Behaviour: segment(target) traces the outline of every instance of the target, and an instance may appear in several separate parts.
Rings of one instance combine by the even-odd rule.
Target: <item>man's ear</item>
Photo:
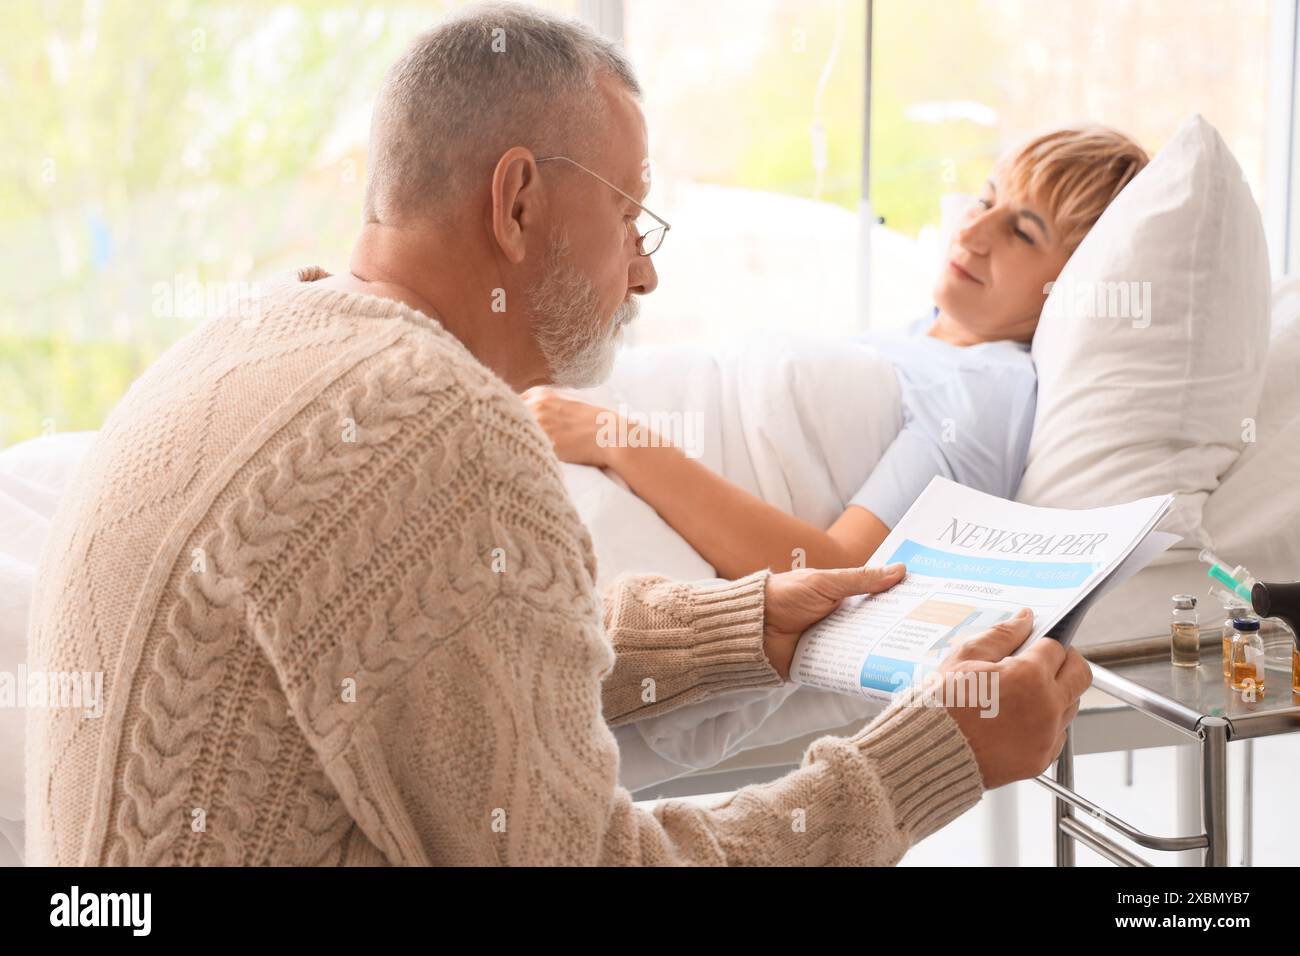
[[[535,159],[531,151],[523,147],[512,147],[501,156],[494,170],[492,185],[492,229],[495,240],[508,261],[517,265],[525,258],[528,240],[536,231],[541,218],[543,202]]]

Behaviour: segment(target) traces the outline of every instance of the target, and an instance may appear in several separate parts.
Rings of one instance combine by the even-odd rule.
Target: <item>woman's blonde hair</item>
[[[1011,195],[1044,206],[1056,226],[1062,243],[1071,250],[1082,240],[1109,204],[1149,161],[1147,152],[1129,136],[1100,124],[1061,129],[1038,136],[999,161],[994,173],[1002,189]]]

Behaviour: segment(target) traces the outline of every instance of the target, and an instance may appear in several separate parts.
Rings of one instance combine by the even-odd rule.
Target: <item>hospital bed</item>
[[[1300,503],[1292,490],[1300,459],[1300,278],[1275,282],[1269,306],[1265,263],[1257,310],[1267,351],[1251,383],[1231,380],[1240,370],[1209,368],[1236,388],[1258,389],[1249,442],[1217,443],[1205,494],[1194,497],[1198,526],[1179,529],[1191,547],[1176,548],[1096,602],[1074,638],[1080,650],[1167,633],[1170,594],[1206,594],[1206,580],[1194,545],[1207,545],[1265,578],[1290,581],[1300,576]],[[618,728],[622,782],[641,799],[719,792],[776,778],[798,764],[807,745],[820,735],[856,732],[881,706],[839,694],[789,688],[736,703],[717,698],[644,722]],[[712,445],[731,450],[746,435],[771,446],[769,430],[782,420],[800,436],[797,442],[777,442],[776,461],[748,461],[750,483],[767,498],[785,492],[783,507],[810,520],[822,520],[854,486],[851,443],[814,441],[827,425],[826,399],[806,390],[831,384],[842,391],[871,388],[848,374],[802,375],[786,354],[777,370],[789,380],[767,380],[771,367],[735,366],[737,381],[759,380],[769,398],[752,403],[737,399],[744,389],[713,388]],[[26,616],[36,564],[50,516],[94,435],[75,433],[41,437],[0,452],[0,668],[14,673],[25,659]],[[711,576],[711,569],[681,541],[661,533],[649,508],[609,512],[618,519],[604,528],[602,507],[620,493],[615,483],[587,468],[569,488],[593,535],[600,566],[609,569],[645,560],[643,541],[656,540],[666,549],[647,567],[685,579]],[[1182,743],[1176,732],[1096,688],[1086,693],[1071,741],[1074,754]],[[1254,274],[1240,261],[1261,254],[1262,240],[1237,241],[1228,223],[1223,240],[1196,251],[1227,258],[1200,260],[1206,284],[1202,297],[1227,297],[1198,303],[1217,320],[1253,309],[1241,283]],[[23,812],[22,711],[0,709],[0,862],[19,862]],[[1158,490],[1166,462],[1159,456],[1106,483],[1075,464],[1058,476],[1061,499],[1030,502],[1077,507],[1126,501]],[[1185,223],[1164,223],[1175,235],[1146,235],[1144,222],[1124,222],[1126,191],[1094,230],[1097,254],[1145,236],[1144,248],[1160,250],[1188,240]],[[1199,349],[1199,356],[1159,353],[1152,374],[1171,380],[1193,364],[1233,353],[1213,328],[1178,327],[1161,347]],[[1069,359],[1080,363],[1079,374],[1060,382],[1060,352],[1040,355],[1040,413],[1054,402],[1062,384],[1078,389],[1105,377],[1086,365],[1107,343],[1084,342]],[[1192,434],[1203,422],[1157,418],[1109,428],[1108,439],[1122,441],[1144,429]],[[1199,827],[1194,753],[1181,773],[1187,810],[1177,829],[1188,834]],[[1013,787],[986,794],[995,830],[1017,816]],[[1186,178],[1184,205],[1205,191],[1205,177],[1167,162],[1163,170],[1173,182]],[[1218,139],[1202,123],[1190,129],[1200,156],[1220,162]],[[990,840],[990,863],[1015,863],[1015,839]],[[680,367],[676,375],[697,387],[717,380]],[[1178,204],[1157,188],[1151,206],[1163,211]],[[1157,297],[1183,294],[1185,283],[1157,285]],[[1221,173],[1229,187],[1242,180],[1234,162]],[[1211,396],[1204,420],[1211,420],[1224,402]],[[1125,239],[1100,235],[1109,218]],[[1177,414],[1190,415],[1196,396],[1188,394]],[[650,381],[665,378],[651,364],[641,377]],[[1159,157],[1128,189],[1133,190],[1152,169],[1161,170]],[[843,446],[850,458],[826,457]],[[1143,266],[1146,275],[1157,274],[1158,263]],[[857,391],[859,401],[876,400],[869,392]],[[1090,406],[1089,421],[1102,415]],[[1182,465],[1170,455],[1168,468]],[[815,457],[818,471],[805,467]]]
[[[1250,866],[1253,840],[1253,741],[1262,736],[1300,732],[1300,708],[1284,686],[1254,703],[1244,702],[1222,686],[1217,667],[1222,644],[1218,625],[1201,629],[1203,667],[1187,675],[1170,666],[1168,634],[1081,647],[1095,675],[1052,772],[1035,779],[1053,794],[1054,859],[1057,866],[1074,866],[1076,841],[1119,866],[1152,866],[1153,860],[1137,848],[1180,855],[1180,864],[1228,866],[1231,837],[1228,826],[1229,787],[1227,745],[1239,739],[1247,749],[1241,778],[1242,828],[1239,862]],[[1163,832],[1145,833],[1087,797],[1088,781],[1076,782],[1076,757],[1124,750],[1130,758],[1135,750],[1176,746],[1174,788]],[[697,771],[634,792],[640,801],[731,792],[746,785],[770,782],[798,767],[806,748],[821,735],[849,736],[861,728],[860,720],[776,744],[748,749],[707,770]],[[1021,862],[1016,835],[1020,802],[1015,785],[987,792],[985,849],[988,865],[1013,866]],[[1270,682],[1289,681],[1292,634],[1266,621],[1270,652]],[[622,753],[644,765],[653,765],[655,755],[628,741]]]
[[[877,711],[879,705],[803,689],[745,732],[736,752],[712,766],[698,769],[672,761],[647,743],[647,734],[636,724],[618,728],[623,780],[639,800],[728,792],[749,784],[771,781],[799,765],[806,747],[820,735],[852,735]],[[26,604],[45,527],[62,491],[93,438],[93,433],[71,433],[34,439],[0,453],[0,659],[0,668],[14,671],[23,658]],[[1150,566],[1096,603],[1076,634],[1076,644],[1087,656],[1090,649],[1167,633],[1169,595],[1176,593],[1206,593],[1205,568],[1186,550],[1173,560]],[[1095,687],[1086,693],[1072,735],[1072,755],[1185,744],[1188,738]],[[22,823],[21,712],[0,713],[0,860],[4,859],[6,836],[15,849],[9,852],[9,862],[16,862]],[[1273,340],[1268,374],[1274,381],[1300,376],[1300,278],[1276,283],[1274,294]],[[1249,541],[1231,541],[1231,547],[1217,546],[1263,576],[1296,577],[1300,554],[1253,548]],[[1199,776],[1195,751],[1180,756],[1181,814],[1174,832],[1195,833],[1202,828],[1198,799]],[[1259,463],[1259,482],[1231,490],[1244,497],[1282,494],[1281,479],[1294,463],[1280,456],[1274,464]],[[987,793],[990,826],[1005,834],[1017,815],[1015,789],[1009,787]],[[989,839],[989,863],[1005,865],[1017,862],[1015,839]],[[1300,405],[1271,411],[1283,417],[1300,416]],[[1265,402],[1286,396],[1280,388],[1277,395],[1265,390]],[[1204,616],[1201,622],[1210,628],[1214,619]]]
[[[1176,746],[1174,796],[1166,838],[1144,843],[1152,849],[1184,850],[1180,863],[1223,863],[1226,858],[1225,822],[1226,774],[1222,753],[1204,742],[1234,739],[1233,724],[1219,715],[1197,715],[1104,666],[1121,660],[1152,661],[1150,675],[1166,672],[1170,595],[1187,592],[1202,597],[1201,622],[1206,641],[1217,635],[1222,609],[1205,602],[1208,580],[1194,548],[1175,549],[1092,606],[1073,641],[1086,657],[1098,656],[1093,687],[1084,695],[1068,748],[1057,767],[1057,778],[1069,786],[1073,756]],[[1300,278],[1274,282],[1270,312],[1270,334],[1257,420],[1245,423],[1260,428],[1258,439],[1224,474],[1220,485],[1206,498],[1201,542],[1211,541],[1264,579],[1293,580],[1300,576],[1300,496],[1293,488],[1300,467]],[[835,722],[830,710],[822,728],[781,737],[788,701],[760,726],[746,747],[711,767],[683,771],[651,749],[628,728],[621,731],[623,751],[639,766],[663,776],[634,790],[643,799],[714,793],[775,779],[796,766],[808,744],[822,734],[853,734],[868,717]],[[1014,834],[1017,811],[1014,786],[987,793],[989,827],[1003,838],[987,840],[989,863],[1014,866],[1018,856]],[[1074,810],[1097,811],[1089,804],[1065,796],[1056,802],[1056,823],[1066,835],[1059,837],[1057,859],[1067,864],[1073,861],[1073,840],[1081,841],[1113,861],[1130,864],[1141,857],[1119,855],[1090,835],[1077,820],[1063,820]],[[1246,740],[1248,767],[1251,735],[1300,730],[1300,711],[1292,707],[1289,695],[1274,693],[1269,705],[1282,704],[1266,723],[1252,717],[1235,729],[1235,736]],[[1249,861],[1250,817],[1246,801],[1244,860]],[[1248,769],[1241,786],[1248,796],[1252,780]]]
[[[1057,286],[1115,291],[1134,276],[1145,279],[1154,304],[1147,316],[1133,315],[1131,325],[1110,313],[1045,309],[1032,352],[1039,372],[1038,410],[1020,501],[1055,507],[1092,507],[1177,489],[1175,512],[1164,529],[1183,535],[1183,542],[1091,607],[1073,641],[1081,650],[1168,635],[1170,595],[1188,592],[1202,597],[1202,625],[1213,628],[1222,609],[1206,605],[1207,581],[1198,548],[1208,545],[1267,580],[1300,578],[1300,498],[1293,489],[1300,461],[1300,281],[1284,278],[1268,287],[1266,250],[1258,210],[1225,143],[1203,119],[1193,116],[1137,179],[1119,196],[1072,257]],[[643,797],[706,793],[773,778],[791,768],[817,733],[852,733],[871,713],[850,713],[841,700],[800,689],[769,712],[742,719],[727,714],[726,747],[705,734],[706,747],[688,748],[690,713],[639,723],[640,743],[625,729],[620,742],[634,759],[625,772],[625,783]],[[1139,713],[1098,687],[1086,695],[1075,729],[1075,753],[1185,743],[1177,731]],[[808,427],[798,410],[824,408],[843,392],[859,403],[872,397],[856,389],[851,370],[820,362],[834,388],[820,395],[808,378],[777,367],[778,390],[796,410],[784,433],[760,435],[759,448],[785,443],[850,472],[857,463],[837,460],[835,450],[806,440]],[[1200,830],[1195,755],[1181,747],[1178,833]],[[824,516],[800,512],[799,492],[811,486],[795,462],[781,461],[771,486],[796,489],[779,506],[824,527]],[[988,795],[991,803],[1012,800],[1012,788]],[[726,429],[731,435],[760,427],[739,421]],[[997,862],[1011,862],[1014,842],[1006,841]],[[762,427],[785,409],[763,410]],[[1014,819],[1014,808],[1004,807],[990,816]],[[602,537],[599,508],[593,513],[596,539]],[[769,501],[761,476],[754,491]],[[1061,305],[1055,288],[1047,306]]]

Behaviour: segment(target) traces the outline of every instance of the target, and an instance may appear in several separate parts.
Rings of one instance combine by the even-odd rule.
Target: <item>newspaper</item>
[[[873,565],[906,564],[906,577],[886,593],[851,598],[802,636],[791,669],[791,680],[802,685],[885,700],[908,684],[920,684],[959,639],[980,633],[1026,606],[1034,612],[1034,630],[1016,654],[1047,635],[1066,644],[1091,600],[1139,570],[1179,538],[1152,530],[1172,505],[1172,495],[1151,497],[1116,506],[1083,510],[1048,509],[1011,502],[935,477],[868,562]]]

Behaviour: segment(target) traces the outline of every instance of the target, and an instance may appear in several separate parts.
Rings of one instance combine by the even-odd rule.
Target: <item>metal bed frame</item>
[[[1074,866],[1077,842],[1120,866],[1150,866],[1148,861],[1087,822],[1088,818],[1144,849],[1184,854],[1179,862],[1221,867],[1228,863],[1228,799],[1227,744],[1243,740],[1247,756],[1243,777],[1244,841],[1243,864],[1250,865],[1252,761],[1251,742],[1254,738],[1300,731],[1300,697],[1291,694],[1288,650],[1285,670],[1277,663],[1276,648],[1292,645],[1290,632],[1268,620],[1261,631],[1272,651],[1264,694],[1255,702],[1245,702],[1222,681],[1220,627],[1201,631],[1201,663],[1196,669],[1171,666],[1167,635],[1078,648],[1093,669],[1093,685],[1085,695],[1051,775],[1043,774],[1034,780],[1053,794],[1054,857],[1057,866]],[[1133,750],[1177,744],[1178,829],[1201,831],[1181,836],[1158,836],[1143,832],[1075,791],[1074,759],[1076,755]],[[654,799],[731,791],[752,783],[769,782],[799,765],[806,746],[821,736],[854,734],[863,724],[862,720],[843,727],[823,730],[780,744],[744,751],[713,767],[637,791],[636,799]],[[1014,787],[989,791],[984,799],[993,804],[994,823],[1015,821]],[[1015,837],[1005,836],[989,840],[995,866],[1019,863]]]
[[[1067,730],[1067,743],[1055,762],[1054,777],[1040,776],[1035,780],[1054,794],[1055,863],[1059,866],[1074,866],[1077,842],[1120,866],[1150,866],[1148,861],[1074,815],[1076,809],[1141,847],[1164,852],[1200,851],[1203,866],[1228,866],[1228,794],[1227,747],[1230,742],[1246,741],[1247,757],[1243,779],[1244,843],[1243,864],[1250,864],[1251,805],[1253,768],[1252,739],[1300,731],[1300,696],[1292,694],[1290,666],[1291,634],[1279,625],[1267,620],[1263,629],[1269,648],[1283,650],[1283,655],[1270,654],[1264,691],[1251,702],[1226,684],[1222,672],[1221,629],[1202,630],[1200,637],[1201,662],[1195,669],[1171,666],[1168,636],[1105,644],[1081,649],[1093,670],[1093,687],[1154,720],[1196,746],[1195,776],[1199,798],[1195,803],[1201,832],[1182,836],[1157,836],[1141,831],[1079,795],[1074,789],[1074,726]]]

